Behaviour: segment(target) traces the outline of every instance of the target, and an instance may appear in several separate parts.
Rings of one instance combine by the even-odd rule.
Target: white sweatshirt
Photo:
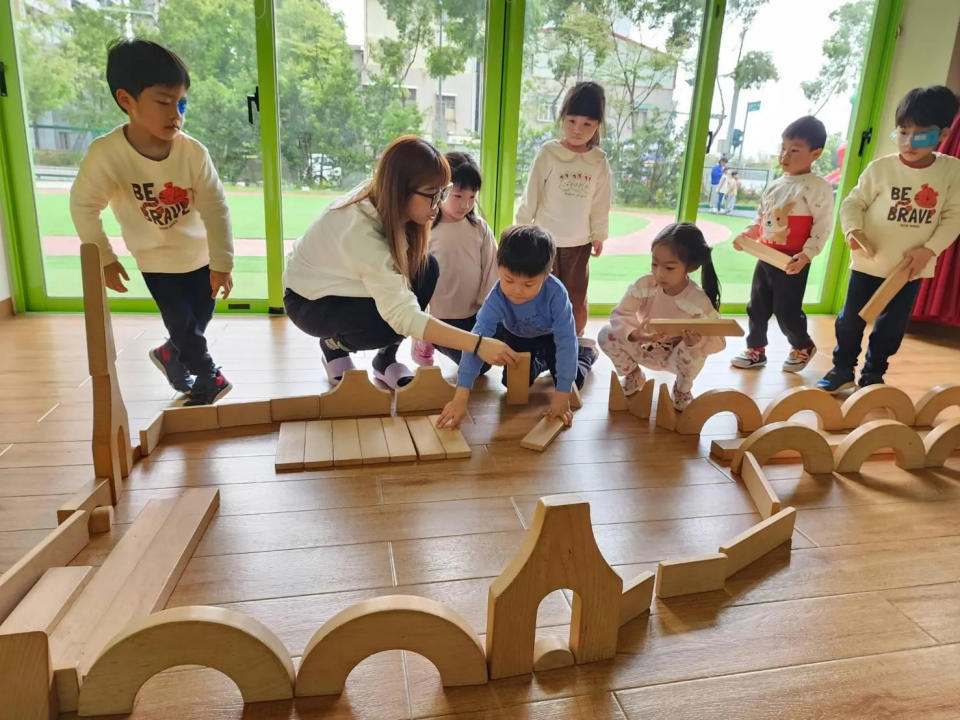
[[[584,153],[576,153],[564,147],[560,141],[553,140],[543,145],[533,162],[524,195],[516,213],[517,222],[521,224],[536,224],[550,232],[558,247],[577,247],[593,241],[604,241],[608,238],[611,195],[611,170],[605,153],[596,147]]]
[[[896,153],[871,162],[860,177],[856,186],[841,204],[840,213],[841,226],[845,235],[854,230],[862,231],[875,255],[868,257],[861,251],[850,252],[852,270],[879,277],[886,277],[903,258],[904,252],[923,246],[935,253],[919,277],[933,278],[937,257],[960,235],[960,159],[936,153],[934,163],[925,168],[912,168],[902,162]]]
[[[804,252],[811,260],[823,250],[831,236],[834,203],[833,188],[824,178],[810,172],[800,175],[782,175],[770,183],[763,191],[755,220],[743,234],[791,256]]]
[[[283,278],[284,286],[311,301],[328,296],[372,298],[381,317],[397,334],[421,338],[430,315],[422,311],[405,277],[396,270],[384,232],[382,221],[376,209],[367,198],[352,204],[351,199],[363,190],[365,183],[326,208],[295,243],[292,251],[288,256]]]
[[[109,204],[120,224],[123,239],[142,272],[187,273],[209,264],[212,270],[229,273],[233,267],[233,242],[229,211],[217,172],[205,147],[190,136],[180,133],[173,141],[169,155],[163,160],[148,159],[130,145],[121,126],[93,141],[81,164],[71,191],[71,214],[81,242],[99,245],[103,266],[118,261],[102,225],[101,213]]]
[[[472,225],[466,218],[456,222],[441,222],[431,230],[430,249],[438,261],[440,272],[438,283],[430,304],[431,314],[442,319],[464,319],[476,315],[490,291],[499,279],[496,257],[497,245],[492,231],[486,222],[477,215],[477,226]]]

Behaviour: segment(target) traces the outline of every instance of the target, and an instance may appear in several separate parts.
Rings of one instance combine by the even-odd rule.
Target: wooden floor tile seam
[[[804,532],[799,528],[795,525],[793,530],[804,538],[809,542],[816,548],[821,547],[811,536]],[[799,511],[796,516],[799,517],[801,513]]]

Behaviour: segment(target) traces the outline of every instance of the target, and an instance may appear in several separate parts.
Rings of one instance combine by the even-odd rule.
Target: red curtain
[[[960,243],[954,242],[939,256],[934,277],[922,280],[916,303],[911,316],[912,320],[935,323],[960,327]],[[950,135],[939,148],[939,152],[960,158],[960,114],[958,114],[953,123]]]

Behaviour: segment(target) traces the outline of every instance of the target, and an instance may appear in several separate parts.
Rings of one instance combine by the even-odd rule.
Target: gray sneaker
[[[812,345],[808,347],[800,349],[792,348],[781,369],[785,372],[800,372],[806,367],[816,354],[816,346]]]

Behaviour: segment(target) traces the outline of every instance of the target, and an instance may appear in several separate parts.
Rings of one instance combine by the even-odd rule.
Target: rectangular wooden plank
[[[271,411],[271,400],[236,402],[217,403],[219,426],[222,428],[271,423],[273,419]]]
[[[383,417],[381,423],[389,453],[391,462],[405,462],[417,460],[416,450],[406,423],[403,418],[395,417]]]
[[[386,463],[390,461],[390,457],[381,421],[379,417],[357,418],[357,425],[363,464],[369,464]]]
[[[656,592],[659,599],[722,589],[726,578],[727,557],[722,553],[712,554],[666,561],[661,561],[658,566],[656,580]]]
[[[304,469],[314,469],[333,466],[334,461],[333,448],[332,423],[328,420],[311,420],[306,422],[305,429]]]
[[[796,520],[796,509],[788,507],[767,518],[756,525],[720,546],[719,551],[727,556],[727,578],[758,559],[780,545],[791,540]]]
[[[332,420],[332,429],[334,466],[349,466],[362,464],[363,458],[360,443],[359,433],[356,419],[348,418]]]
[[[40,631],[49,635],[92,576],[93,568],[88,566],[66,566],[49,568],[0,626],[0,634]]]
[[[0,619],[5,619],[45,572],[48,568],[67,565],[89,542],[88,513],[82,511],[74,514],[50,533],[39,543],[16,563],[0,576]]]
[[[765,519],[779,512],[781,508],[780,500],[765,476],[761,467],[752,453],[746,452],[744,456],[740,477],[747,489],[761,517]]]
[[[320,395],[304,396],[270,399],[271,421],[278,422],[297,420],[308,420],[320,418]]]
[[[58,524],[62,523],[74,513],[83,510],[91,513],[96,506],[111,506],[112,499],[109,480],[102,478],[97,478],[87,482],[84,487],[70,497],[57,511]]]
[[[703,336],[720,336],[739,337],[744,335],[743,329],[734,318],[704,318],[670,319],[656,318],[648,321],[648,326],[651,332],[656,332],[671,335],[680,335],[687,330]]]
[[[433,422],[427,417],[408,417],[404,418],[406,422],[420,460],[438,460],[445,459],[446,455],[442,444],[436,433]]]
[[[0,634],[0,697],[3,703],[2,717],[14,720],[54,720],[58,715],[52,689],[52,677],[47,638],[44,633],[38,631],[12,634]]]
[[[517,353],[518,357],[518,362],[516,368],[507,368],[507,405],[526,405],[529,401],[529,379],[531,356],[529,352]]]
[[[277,472],[302,470],[304,466],[305,452],[305,437],[306,425],[305,421],[288,421],[281,424],[279,429],[277,445],[275,456],[275,468]]]
[[[792,258],[790,256],[775,249],[743,235],[739,235],[737,240],[742,247],[743,251],[769,264],[784,271]]]
[[[859,312],[859,316],[867,323],[873,323],[897,293],[902,289],[909,279],[909,272],[910,258],[904,258],[891,272]]]
[[[542,452],[549,446],[564,427],[563,422],[559,419],[544,416],[534,427],[534,428],[523,437],[520,444],[523,448]]]
[[[185,432],[192,432],[219,429],[218,409],[214,404],[204,406],[197,406],[169,408],[164,410],[163,431],[164,435]]]
[[[429,419],[443,447],[446,459],[459,459],[471,457],[472,451],[459,429],[447,427],[443,428],[437,428],[437,423],[439,419],[439,415],[431,415]]]
[[[146,428],[140,430],[140,446],[142,455],[147,456],[155,449],[161,440],[164,434],[164,412],[162,411],[156,414]]]

